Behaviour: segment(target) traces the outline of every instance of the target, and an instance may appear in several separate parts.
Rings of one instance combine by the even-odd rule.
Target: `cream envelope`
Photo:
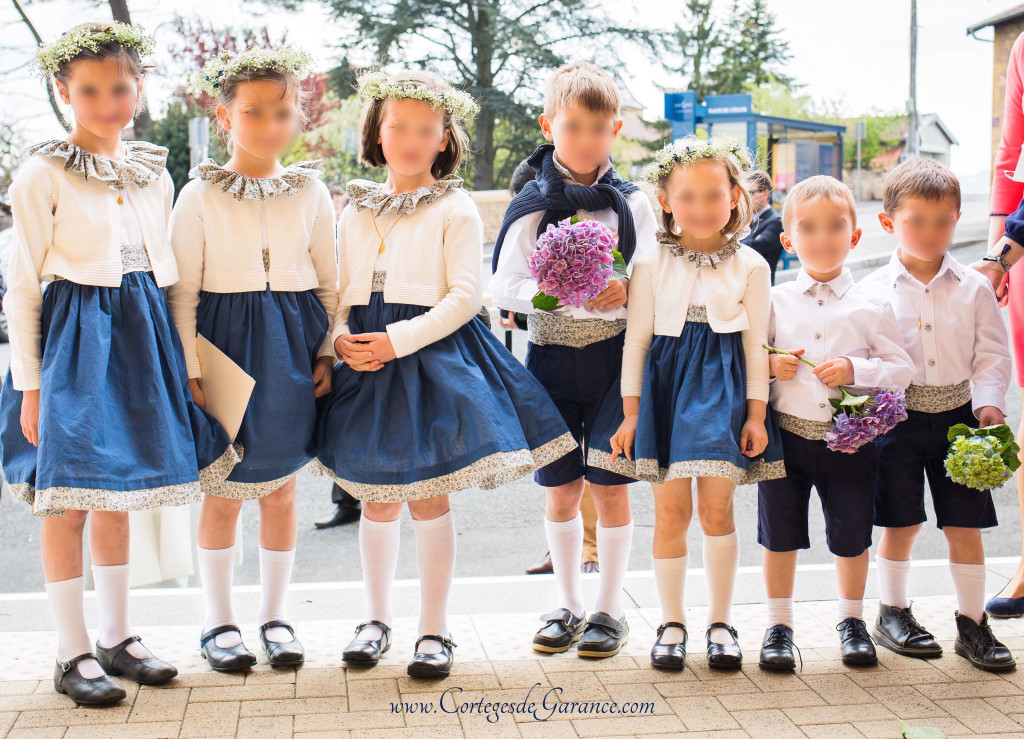
[[[1018,162],[1014,171],[1006,170],[1004,172],[1005,176],[1015,182],[1024,182],[1024,146],[1022,146],[1022,150]]]
[[[205,397],[206,409],[222,424],[232,441],[235,439],[256,381],[225,354],[200,334],[196,334],[196,346],[202,373],[199,383]]]

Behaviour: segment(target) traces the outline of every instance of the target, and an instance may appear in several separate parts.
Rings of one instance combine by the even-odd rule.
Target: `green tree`
[[[766,0],[750,0],[745,6],[737,0],[733,0],[723,34],[721,60],[710,75],[715,94],[743,93],[749,84],[760,86],[774,80],[786,85],[794,83],[792,79],[779,71],[790,59],[789,44],[781,38],[775,15],[768,10]]]
[[[179,98],[170,102],[163,117],[152,121],[148,134],[149,140],[154,143],[168,148],[167,169],[174,183],[176,195],[188,181],[188,173],[190,168],[189,129],[189,120],[194,117],[201,117],[206,114],[197,102],[187,102]],[[211,137],[210,146],[210,156],[221,162],[226,160],[226,148],[219,138]]]
[[[675,24],[674,35],[681,57],[681,62],[670,70],[688,77],[687,89],[696,91],[700,101],[713,92],[710,87],[712,83],[708,73],[713,57],[720,49],[722,41],[712,17],[713,0],[687,0],[682,23]]]
[[[507,161],[522,159],[537,143],[536,122],[528,124],[528,104],[538,102],[537,91],[546,75],[565,60],[565,54],[579,55],[581,47],[595,50],[595,61],[617,66],[621,43],[635,42],[652,51],[663,34],[631,24],[619,25],[603,10],[601,0],[264,0],[292,8],[308,1],[326,3],[333,17],[347,27],[339,43],[344,54],[370,56],[383,66],[396,61],[418,68],[431,68],[477,97],[482,110],[471,128],[474,187],[487,190],[499,185],[497,174],[508,169]]]

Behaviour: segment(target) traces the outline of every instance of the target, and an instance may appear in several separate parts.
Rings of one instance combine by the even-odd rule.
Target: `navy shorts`
[[[963,423],[976,428],[978,422],[972,411],[972,404],[968,402],[959,408],[938,413],[908,411],[908,418],[887,434],[875,440],[879,453],[879,471],[875,493],[875,525],[886,527],[906,527],[921,524],[927,520],[924,498],[924,484],[927,477],[939,527],[989,528],[998,524],[991,492],[975,490],[952,481],[946,474],[944,463],[949,447],[947,432],[952,425]]]
[[[785,552],[810,548],[808,518],[811,487],[816,489],[821,502],[825,520],[827,545],[832,554],[842,557],[858,557],[871,546],[873,515],[874,480],[878,466],[878,452],[873,444],[867,444],[852,454],[830,451],[824,441],[806,439],[782,428],[781,433],[786,473],[786,478],[758,482],[758,543],[772,552]]]
[[[619,395],[624,332],[613,337],[579,348],[556,345],[541,345],[529,344],[525,363],[527,368],[545,387],[573,436],[580,447],[535,472],[534,479],[539,485],[550,488],[570,483],[582,477],[593,484],[604,485],[632,484],[636,480],[605,470],[587,465],[585,457],[594,423],[602,404],[609,391]]]

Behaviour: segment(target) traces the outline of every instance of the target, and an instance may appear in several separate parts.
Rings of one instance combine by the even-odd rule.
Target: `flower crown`
[[[151,54],[155,44],[154,38],[146,34],[140,26],[113,22],[97,31],[88,26],[78,26],[65,33],[53,43],[40,47],[36,54],[36,63],[44,74],[56,74],[62,65],[72,60],[85,50],[96,52],[100,45],[113,42],[129,49],[135,49],[141,58]]]
[[[362,76],[359,81],[359,97],[365,103],[375,100],[408,98],[427,102],[435,111],[442,108],[454,119],[461,121],[472,119],[479,111],[479,104],[466,92],[454,89],[436,89],[415,81],[397,82],[384,73],[375,72]]]
[[[704,140],[689,136],[681,140],[668,145],[656,153],[641,178],[657,186],[661,186],[677,165],[689,165],[701,159],[714,159],[722,157],[729,159],[742,171],[751,169],[754,165],[749,152],[744,145],[726,138],[712,138]]]
[[[235,55],[228,51],[222,52],[211,59],[198,71],[192,74],[189,81],[190,90],[196,93],[205,93],[213,97],[220,96],[223,80],[246,70],[267,69],[277,70],[283,73],[292,73],[301,80],[312,63],[312,56],[306,51],[285,44],[272,49],[254,48]]]

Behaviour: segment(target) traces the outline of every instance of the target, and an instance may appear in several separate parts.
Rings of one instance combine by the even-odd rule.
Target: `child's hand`
[[[978,423],[981,428],[998,425],[1005,423],[1005,417],[999,409],[993,406],[983,406],[977,410]]]
[[[37,389],[23,392],[21,413],[20,420],[22,430],[25,437],[32,445],[38,446],[39,439],[38,432],[39,402],[40,391]]]
[[[795,376],[799,367],[800,363],[798,356],[804,353],[805,349],[799,349],[792,352],[794,356],[771,353],[769,355],[769,361],[770,375],[781,381],[787,381],[792,380]]]
[[[332,375],[334,360],[332,357],[324,356],[318,358],[314,364],[312,373],[312,377],[314,382],[315,397],[318,398],[322,397],[331,391]]]
[[[626,304],[627,298],[627,294],[628,278],[621,278],[623,279],[611,280],[607,283],[607,287],[592,300],[588,302],[591,308],[616,308]]]
[[[387,332],[377,332],[354,335],[354,340],[358,342],[363,342],[362,350],[370,353],[373,359],[382,364],[392,360],[396,358],[396,354]]]
[[[349,334],[342,334],[335,342],[335,351],[340,356],[342,361],[355,371],[378,371],[384,364],[374,359],[372,353],[366,350],[363,344],[356,343],[356,336]]]
[[[850,359],[845,357],[838,357],[840,358],[825,361],[812,370],[817,377],[830,388],[834,388],[840,385],[851,385],[854,381],[854,372],[852,363]]]
[[[197,379],[189,379],[188,383],[188,387],[192,396],[193,402],[201,408],[205,410],[206,406],[205,399],[205,395],[201,388]]]
[[[637,419],[637,415],[627,415],[624,419],[615,433],[610,440],[612,451],[611,460],[613,464],[621,453],[629,460],[633,460],[632,451],[636,433]]]
[[[741,430],[739,446],[743,455],[753,458],[761,454],[767,446],[768,438],[763,420],[748,419],[744,424]]]

